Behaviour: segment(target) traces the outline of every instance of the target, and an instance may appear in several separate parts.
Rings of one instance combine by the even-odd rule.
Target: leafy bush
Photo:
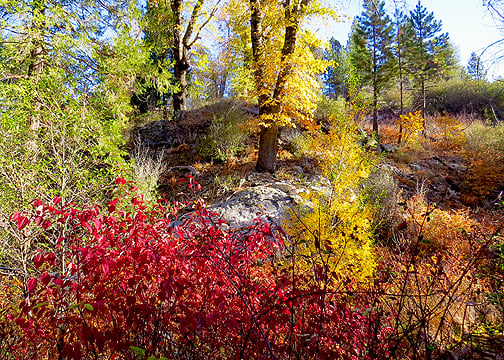
[[[436,116],[433,120],[431,126],[431,132],[433,136],[437,141],[436,146],[445,149],[450,149],[454,150],[461,149],[466,140],[464,135],[462,123],[458,121],[458,119],[453,116],[449,115],[445,115],[443,116]]]
[[[90,99],[84,95],[75,95],[70,86],[70,79],[61,71],[50,69],[38,79],[23,79],[0,86],[0,96],[3,100],[3,105],[0,110],[0,256],[2,265],[14,267],[24,271],[28,268],[26,262],[40,237],[34,232],[29,242],[21,243],[7,221],[13,212],[26,208],[31,201],[36,198],[48,201],[57,196],[69,202],[88,203],[104,201],[113,182],[113,170],[124,166],[119,147],[123,141],[121,132],[124,124],[120,118],[112,116],[106,104],[98,98]]]
[[[358,190],[360,183],[368,177],[371,170],[371,161],[357,142],[358,133],[356,125],[346,113],[335,113],[329,120],[331,127],[328,133],[314,132],[310,134],[310,146],[305,150],[308,155],[318,159],[321,170],[322,180],[306,197],[309,208],[302,206],[291,213],[291,221],[286,225],[291,238],[291,245],[297,257],[298,264],[308,274],[316,274],[313,267],[326,266],[326,272],[337,274],[334,276],[355,278],[357,282],[367,282],[374,273],[375,261],[372,239],[373,232],[372,207],[364,202]],[[321,281],[315,275],[315,281]]]
[[[453,115],[464,114],[472,114],[480,118],[488,119],[493,122],[504,118],[504,97],[503,84],[499,81],[492,83],[452,79],[453,80],[443,81],[430,88],[426,89],[426,100],[427,106],[426,111],[431,114],[441,114],[445,113]],[[417,98],[414,102],[413,106],[419,108],[421,104],[421,99]]]
[[[213,105],[215,114],[207,134],[199,136],[199,144],[198,149],[201,156],[207,160],[214,161],[226,161],[236,155],[245,148],[247,135],[246,126],[248,119],[241,108],[242,104],[233,100],[222,101]]]
[[[410,112],[406,115],[400,115],[396,122],[399,127],[399,138],[398,143],[404,142],[405,144],[412,143],[418,141],[418,137],[420,133],[424,130],[424,124],[425,120],[422,118],[421,111],[417,111],[414,113]]]
[[[337,287],[338,277],[331,276],[323,283],[307,282],[305,272],[298,272],[295,264],[287,259],[282,234],[267,224],[257,222],[247,235],[234,234],[221,229],[213,214],[204,209],[200,200],[188,202],[195,212],[174,223],[178,210],[162,204],[148,211],[140,196],[132,196],[134,210],[126,212],[117,207],[123,196],[119,195],[104,208],[97,206],[79,208],[56,199],[48,205],[35,200],[32,214],[16,213],[14,220],[21,237],[30,226],[41,227],[44,234],[50,234],[63,224],[71,230],[58,239],[58,245],[47,251],[39,251],[34,260],[37,274],[25,283],[26,296],[17,311],[11,307],[9,317],[18,328],[17,341],[9,351],[12,356],[29,357],[91,359],[114,358],[130,359],[136,357],[187,359],[298,358],[378,359],[387,357],[386,336],[390,329],[376,322],[372,313],[365,314],[349,305],[343,294],[326,290]],[[281,266],[278,260],[283,258],[287,266]],[[117,183],[126,184],[125,180],[119,178]]]
[[[491,194],[495,190],[504,186],[504,179],[502,175],[504,171],[504,124],[498,124],[494,126],[484,124],[480,122],[474,122],[465,130],[466,140],[464,147],[465,152],[464,154],[468,162],[468,171],[466,175],[466,181],[469,187],[477,197],[485,197]]]
[[[466,151],[474,151],[476,152],[491,149],[495,150],[504,154],[504,123],[500,123],[492,125],[479,121],[475,121],[468,126],[464,131],[466,138],[466,142],[464,146]]]

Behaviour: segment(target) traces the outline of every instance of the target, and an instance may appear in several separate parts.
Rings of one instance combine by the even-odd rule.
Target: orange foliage
[[[398,336],[424,341],[425,346],[440,349],[461,340],[462,334],[473,331],[480,325],[477,310],[472,304],[479,303],[485,300],[484,292],[488,290],[488,284],[477,276],[483,264],[489,261],[484,254],[492,238],[479,233],[479,225],[472,217],[469,209],[457,210],[441,210],[429,205],[422,194],[417,194],[407,201],[407,216],[393,245],[379,248],[381,260],[378,266],[380,277],[380,284],[390,296],[383,307],[389,312],[397,314],[398,328]],[[417,348],[409,351],[421,351]]]
[[[490,149],[485,149],[478,151],[469,151],[465,153],[465,155],[469,163],[466,181],[469,186],[475,195],[481,198],[490,195],[492,191],[504,186],[504,154],[496,150]]]
[[[433,135],[437,142],[436,144],[439,148],[448,150],[457,150],[461,148],[464,144],[466,140],[462,125],[458,120],[453,117],[448,115],[439,116],[434,119],[433,124],[435,128]]]

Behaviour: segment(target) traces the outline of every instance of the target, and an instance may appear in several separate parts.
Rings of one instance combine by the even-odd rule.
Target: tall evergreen
[[[476,80],[482,80],[486,77],[487,73],[487,72],[484,68],[481,59],[481,57],[474,52],[472,52],[467,66],[467,72],[471,79]]]
[[[425,117],[426,100],[425,89],[427,83],[445,73],[453,61],[453,49],[449,41],[449,37],[447,33],[441,33],[442,27],[442,21],[435,20],[433,12],[429,13],[419,0],[414,10],[410,11],[409,23],[414,33],[412,47],[408,54],[408,61],[411,74],[419,90],[421,98],[421,107],[422,113]]]
[[[330,47],[324,51],[324,59],[331,62],[324,77],[325,93],[328,97],[336,99],[340,96],[346,97],[348,94],[348,76],[349,72],[348,63],[348,51],[339,41],[332,37],[329,42]]]
[[[392,73],[392,60],[393,62],[392,47],[393,29],[390,17],[385,13],[385,1],[365,0],[363,5],[364,10],[360,16],[356,17],[353,31],[351,35],[351,58],[352,64],[356,70],[364,84],[372,86],[373,100],[373,134],[378,137],[378,97],[380,92],[386,85],[389,81]]]
[[[393,28],[394,26],[393,50],[395,61],[394,76],[398,84],[400,97],[400,115],[404,114],[404,104],[405,86],[407,85],[408,71],[407,54],[411,52],[413,35],[413,30],[403,10],[405,6],[404,2],[400,0],[394,0]],[[400,125],[399,132],[398,143],[401,143],[402,137],[402,125]]]

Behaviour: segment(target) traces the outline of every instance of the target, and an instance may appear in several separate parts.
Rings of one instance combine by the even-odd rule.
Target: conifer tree
[[[394,75],[396,78],[399,86],[400,102],[400,115],[404,115],[404,103],[405,87],[407,80],[408,64],[406,60],[408,52],[410,52],[412,47],[413,33],[412,28],[408,22],[408,18],[403,11],[405,5],[404,1],[398,0],[394,0],[394,16],[393,25],[394,29],[393,48],[393,52],[395,60],[394,65],[395,63]],[[402,139],[402,125],[400,125],[399,132],[398,143],[401,143]]]
[[[331,62],[331,64],[328,68],[326,74],[324,74],[325,93],[328,97],[337,99],[340,96],[347,97],[348,93],[348,80],[347,78],[349,73],[348,62],[348,51],[339,41],[332,37],[329,41],[329,48],[324,51],[324,59]]]
[[[486,76],[487,72],[484,68],[481,59],[480,55],[479,57],[475,52],[472,52],[467,66],[467,72],[471,79],[476,80],[483,80]]]
[[[368,84],[372,86],[373,102],[372,108],[373,112],[372,120],[374,136],[378,136],[378,97],[380,92],[390,80],[392,73],[392,46],[393,30],[390,18],[385,11],[385,2],[376,0],[365,0],[363,5],[364,11],[356,19],[351,37],[351,55],[352,63],[364,84]]]
[[[423,118],[425,118],[426,98],[426,86],[427,82],[434,79],[445,72],[453,62],[453,49],[449,43],[449,37],[447,33],[441,33],[442,27],[442,21],[435,20],[433,12],[429,13],[419,0],[414,10],[410,11],[409,22],[414,34],[412,47],[408,54],[408,60],[410,73],[419,88]]]

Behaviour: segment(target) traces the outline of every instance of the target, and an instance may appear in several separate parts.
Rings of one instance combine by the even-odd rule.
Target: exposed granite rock
[[[235,229],[245,228],[254,224],[254,219],[259,218],[279,225],[285,217],[287,209],[295,205],[294,198],[285,192],[275,188],[264,186],[255,186],[237,193],[233,195],[228,199],[220,203],[210,206],[209,210],[213,211],[220,214],[221,218],[226,221],[230,228]]]

